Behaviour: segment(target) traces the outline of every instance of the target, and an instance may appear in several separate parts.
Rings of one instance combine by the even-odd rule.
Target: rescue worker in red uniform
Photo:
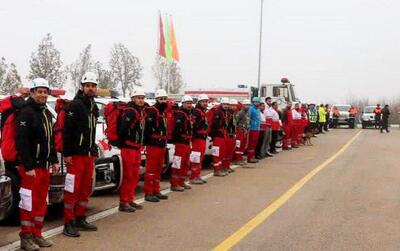
[[[292,107],[292,103],[290,102],[288,102],[287,107],[284,109],[282,119],[284,135],[283,146],[283,150],[291,150],[293,145],[291,141],[293,128],[293,122]]]
[[[188,173],[190,166],[191,143],[193,130],[192,112],[193,104],[193,99],[189,96],[185,95],[182,99],[182,106],[179,110],[175,111],[174,119],[175,123],[173,133],[173,143],[175,143],[175,152],[172,163],[172,174],[170,182],[172,191],[182,192],[186,189],[191,189],[191,186],[185,183],[185,182],[188,177]]]
[[[158,89],[155,94],[156,103],[152,106],[146,109],[145,132],[146,158],[146,169],[144,179],[144,184],[145,200],[151,202],[157,202],[168,199],[168,196],[160,193],[160,184],[162,169],[164,164],[166,151],[167,141],[167,132],[166,113],[168,97],[166,91],[162,89]]]
[[[206,149],[208,124],[207,120],[206,115],[208,104],[208,96],[205,94],[203,94],[198,96],[198,102],[193,112],[193,118],[194,122],[193,131],[192,150],[190,159],[191,169],[190,184],[197,184],[199,185],[204,184],[207,182],[201,178],[202,163],[204,155]]]
[[[99,114],[99,111],[94,99],[96,93],[98,81],[97,75],[91,72],[86,72],[82,78],[81,83],[81,87],[74,99],[70,104],[67,111],[67,116],[65,121],[63,138],[64,146],[64,160],[67,166],[67,172],[65,180],[64,209],[64,227],[63,234],[70,237],[80,237],[79,230],[86,231],[97,231],[97,227],[93,223],[89,223],[86,219],[86,210],[88,202],[88,198],[91,193],[95,158],[98,156],[98,149],[95,140],[97,119]]]
[[[52,118],[51,114],[46,107],[47,98],[49,94],[49,82],[44,79],[38,78],[33,80],[30,91],[30,97],[16,118],[16,149],[20,160],[20,164],[18,170],[20,177],[20,190],[21,200],[19,205],[21,226],[20,236],[21,240],[21,248],[28,251],[37,250],[41,247],[48,247],[52,246],[52,242],[43,238],[42,233],[42,229],[47,208],[47,197],[50,177],[48,168],[53,168],[53,172],[58,170],[56,152],[54,146],[54,138],[52,128]]]
[[[218,177],[222,177],[228,175],[223,169],[224,167],[222,162],[226,155],[226,142],[227,132],[226,132],[228,124],[227,111],[229,107],[229,98],[223,97],[221,100],[221,104],[217,107],[213,108],[210,112],[214,113],[212,117],[208,122],[210,127],[209,130],[209,135],[213,144],[212,149],[213,160],[214,172],[214,176]]]
[[[247,147],[247,142],[249,126],[249,119],[248,112],[251,103],[249,99],[245,99],[247,100],[243,100],[241,110],[237,112],[236,117],[237,125],[236,144],[236,148],[234,158],[234,162],[235,164],[244,165],[245,163],[243,159],[243,156],[245,151]]]
[[[231,98],[229,107],[227,113],[228,120],[226,141],[226,153],[222,163],[223,167],[223,170],[227,173],[231,173],[235,171],[230,166],[233,159],[234,154],[236,146],[236,132],[237,122],[236,117],[238,101],[234,99],[232,99]]]
[[[377,105],[373,112],[375,115],[375,126],[374,124],[375,129],[380,127],[382,114],[382,109],[380,105],[381,104],[377,104]]]
[[[131,92],[131,101],[127,103],[127,106],[122,114],[119,121],[118,131],[119,141],[120,139],[119,145],[121,152],[123,171],[122,183],[119,190],[120,194],[120,198],[119,211],[124,212],[134,212],[138,209],[142,209],[143,207],[134,202],[135,194],[135,190],[138,184],[141,159],[141,151],[143,147],[145,116],[144,110],[145,100],[145,95],[144,90],[138,87]]]
[[[297,102],[295,105],[295,107],[292,111],[293,123],[292,129],[291,143],[293,148],[297,148],[300,143],[301,145],[301,138],[302,118],[302,113],[299,102],[298,104]]]

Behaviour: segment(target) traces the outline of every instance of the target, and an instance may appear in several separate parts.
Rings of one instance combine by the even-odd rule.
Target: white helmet
[[[193,102],[193,100],[191,96],[187,95],[183,96],[183,97],[181,101],[182,103],[187,102]]]
[[[40,87],[46,88],[50,89],[49,82],[45,79],[41,78],[37,78],[33,80],[30,86],[30,89],[32,89]]]
[[[250,105],[251,103],[252,102],[248,99],[244,99],[246,100],[243,100],[242,104],[245,105]]]
[[[145,94],[144,90],[140,87],[136,87],[130,94],[130,97],[141,96],[145,96]]]
[[[97,75],[95,73],[91,72],[87,72],[82,76],[81,83],[81,84],[90,83],[92,83],[98,85],[99,80],[98,79]]]
[[[201,94],[200,96],[199,94],[198,101],[205,100],[209,100],[209,99],[208,95],[204,94]]]
[[[230,101],[228,97],[222,97],[220,101],[221,104],[230,104]]]
[[[230,105],[237,105],[238,103],[236,99],[230,99]]]
[[[155,98],[165,97],[169,97],[168,96],[165,90],[163,89],[158,89],[155,93]]]

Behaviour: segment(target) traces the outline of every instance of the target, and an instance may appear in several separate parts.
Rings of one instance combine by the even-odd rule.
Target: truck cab
[[[284,109],[287,105],[288,102],[292,102],[293,104],[298,103],[300,102],[295,93],[294,86],[294,85],[284,79],[282,79],[280,84],[270,84],[262,85],[261,88],[260,92],[260,96],[264,99],[267,97],[271,97],[273,102],[277,102],[280,109]]]

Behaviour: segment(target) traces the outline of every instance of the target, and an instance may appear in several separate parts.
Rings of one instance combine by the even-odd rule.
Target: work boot
[[[87,222],[87,220],[85,216],[81,217],[76,217],[76,226],[79,230],[86,231],[96,231],[98,230],[97,226],[91,223]]]
[[[236,171],[230,167],[228,167],[227,170],[228,173],[232,173]]]
[[[234,165],[238,165],[241,166],[245,164],[245,162],[243,161],[234,161],[233,163]]]
[[[184,182],[183,186],[185,190],[189,190],[193,188],[189,185],[185,183]]]
[[[175,186],[171,186],[171,191],[180,192],[182,192],[186,189],[184,187],[177,185],[173,185]]]
[[[130,206],[138,210],[142,210],[143,208],[143,206],[138,204],[134,202],[132,202],[128,204],[130,205]]]
[[[21,249],[28,251],[36,251],[40,249],[40,248],[33,240],[33,239],[32,235],[28,234],[25,234],[20,237],[20,245]]]
[[[249,158],[248,163],[258,163],[259,161],[257,159],[253,158],[251,159],[250,160]]]
[[[158,197],[154,195],[145,195],[145,201],[152,202],[158,202],[160,201]]]
[[[196,179],[192,179],[190,182],[190,184],[197,185],[202,185],[205,183],[199,178],[194,178]]]
[[[40,247],[50,247],[55,243],[51,242],[53,241],[47,240],[43,237],[42,236],[38,237],[33,237],[33,239],[34,243],[35,243]]]
[[[204,179],[200,177],[199,179],[205,184],[208,182]]]
[[[158,193],[153,196],[155,196],[160,200],[167,200],[168,198],[168,196],[166,195],[160,194],[162,193]]]
[[[227,175],[227,173],[226,173],[222,170],[216,170],[218,171],[214,171],[214,176],[219,177],[223,177]]]
[[[80,234],[78,230],[75,226],[73,221],[69,221],[71,222],[67,223],[64,225],[63,234],[69,237],[80,237]]]
[[[136,211],[136,208],[135,208],[128,204],[122,203],[120,203],[119,206],[119,211],[122,212],[132,213]]]

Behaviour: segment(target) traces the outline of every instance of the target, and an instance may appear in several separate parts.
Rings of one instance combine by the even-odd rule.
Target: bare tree
[[[166,90],[167,89],[167,85],[169,69],[169,63],[163,58],[158,55],[157,54],[155,63],[152,69],[155,77],[157,80],[157,88]]]
[[[111,82],[115,83],[122,91],[124,98],[129,92],[133,90],[134,86],[141,86],[140,80],[141,76],[142,67],[138,58],[132,55],[132,54],[123,44],[119,43],[114,45],[111,51],[111,56],[110,65],[112,80]]]
[[[93,67],[94,71],[98,75],[99,83],[99,88],[107,89],[109,90],[113,90],[117,87],[115,82],[112,81],[112,74],[110,70],[106,69],[104,69],[101,63],[102,62],[97,61],[94,65]]]
[[[63,84],[62,82],[63,76],[61,69],[62,63],[60,56],[60,52],[56,49],[53,43],[51,34],[47,34],[45,38],[39,43],[38,50],[32,53],[30,63],[30,73],[28,78],[33,79],[39,77],[47,79],[52,87],[62,88]]]
[[[21,83],[21,79],[16,68],[16,65],[12,63],[11,62],[9,69],[8,69],[6,77],[4,81],[1,85],[0,89],[3,95],[4,94],[12,94],[16,93]]]
[[[7,69],[8,67],[6,63],[6,61],[4,57],[0,58],[0,84],[2,84],[6,76]]]
[[[82,77],[85,73],[87,71],[93,68],[93,64],[91,52],[91,44],[88,44],[80,54],[78,59],[73,63],[69,66],[67,67],[67,71],[72,79],[75,90],[76,92],[80,87],[80,82]]]
[[[184,86],[184,82],[183,81],[180,67],[178,66],[176,62],[169,62],[157,55],[155,64],[153,67],[153,72],[157,80],[157,87],[165,90],[169,93],[173,94],[177,94],[181,91]]]

